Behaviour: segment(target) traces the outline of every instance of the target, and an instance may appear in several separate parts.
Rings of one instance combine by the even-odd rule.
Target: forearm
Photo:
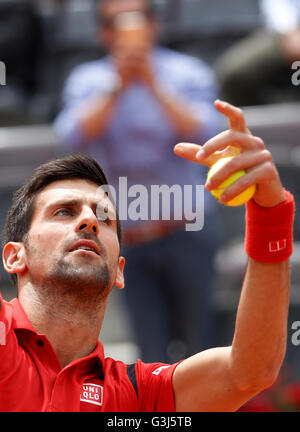
[[[286,345],[287,322],[289,302],[290,273],[288,260],[277,264],[261,263],[249,258],[248,266],[245,277],[238,309],[234,336],[231,354],[231,364],[233,375],[240,388],[246,388],[253,385],[259,388],[270,385],[276,377],[284,357]]]
[[[85,111],[80,120],[80,128],[83,135],[85,139],[89,140],[94,138],[103,134],[110,118],[110,116],[116,104],[121,91],[120,89],[116,89],[92,103]]]
[[[179,136],[183,137],[188,136],[196,132],[199,127],[199,121],[193,114],[185,102],[184,102],[179,98],[169,94],[166,91],[156,84],[152,85],[152,91],[164,109],[166,113],[176,129]]]

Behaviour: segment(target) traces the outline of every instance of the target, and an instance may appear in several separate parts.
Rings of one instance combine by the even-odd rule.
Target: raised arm
[[[237,313],[235,329],[232,346],[204,351],[180,363],[174,372],[173,381],[177,411],[235,411],[249,399],[272,384],[276,379],[284,357],[286,346],[286,341],[290,278],[288,258],[276,263],[263,262],[250,258],[244,280]],[[257,187],[253,200],[260,208],[267,207],[270,214],[285,203],[286,196],[270,153],[266,149],[261,139],[252,136],[246,126],[242,110],[220,101],[215,101],[216,108],[229,118],[230,130],[222,133],[210,140],[201,148],[194,144],[180,144],[175,147],[175,153],[180,156],[209,166],[221,156],[232,154],[238,155],[213,176],[206,185],[207,190],[213,189],[234,172],[242,168],[247,170],[247,174],[226,190],[222,197],[224,202],[228,201],[255,182]]]

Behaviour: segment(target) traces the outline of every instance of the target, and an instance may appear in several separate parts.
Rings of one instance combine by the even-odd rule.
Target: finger
[[[225,189],[219,200],[224,203],[228,202],[240,194],[244,191],[251,186],[255,184],[257,185],[271,181],[275,175],[274,165],[269,161],[267,161],[249,170],[245,175],[241,177],[229,187]]]
[[[250,135],[240,132],[228,130],[221,133],[207,141],[202,147],[197,154],[196,157],[197,160],[202,162],[202,160],[208,158],[212,154],[217,151],[224,150],[228,146],[237,148],[243,151],[251,149],[261,149],[265,148],[264,144],[261,138]]]
[[[211,167],[215,163],[221,158],[239,156],[240,152],[239,148],[233,146],[229,146],[222,150],[215,152],[206,158],[201,160],[197,159],[197,154],[202,148],[202,146],[196,144],[190,143],[178,143],[174,148],[174,153],[178,156],[191,161],[194,162],[200,163],[206,166]]]
[[[242,132],[250,134],[250,132],[246,124],[243,111],[239,108],[227,102],[219,100],[215,100],[215,106],[217,110],[228,118],[230,129],[236,131]]]
[[[225,163],[220,170],[216,171],[210,178],[207,182],[205,186],[207,190],[212,190],[218,187],[221,183],[227,179],[233,174],[241,170],[248,170],[253,167],[258,166],[268,161],[272,162],[272,156],[270,152],[266,150],[260,151],[261,150],[242,153],[240,156],[232,158]]]
[[[196,156],[197,152],[201,149],[201,146],[196,144],[190,143],[178,143],[174,148],[174,152],[176,155],[184,158],[191,161],[196,161]]]
[[[174,148],[174,152],[177,156],[181,157],[190,161],[199,163],[199,162],[196,157],[197,154],[201,148],[201,146],[196,144],[190,143],[178,143]],[[208,166],[211,166],[211,162],[210,164],[209,161],[205,160],[201,160],[201,164]]]
[[[206,166],[210,167],[222,157],[224,157],[223,155],[223,151],[221,152],[217,152],[207,158],[200,161],[196,158],[197,153],[203,148],[199,145],[191,143],[178,143],[174,148],[174,153],[178,156],[193,162],[200,163]],[[232,149],[227,149],[225,155],[229,155],[233,156],[232,151]]]

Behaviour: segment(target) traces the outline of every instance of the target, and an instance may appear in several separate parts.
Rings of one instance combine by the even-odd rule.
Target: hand
[[[247,127],[242,110],[228,103],[217,100],[215,104],[216,109],[228,118],[230,129],[219,134],[208,141],[202,146],[190,143],[181,143],[176,145],[174,149],[175,154],[186,159],[203,164],[210,167],[220,158],[228,156],[237,156],[224,165],[225,166],[212,176],[205,186],[209,191],[215,188],[233,173],[242,169],[246,169],[246,174],[240,178],[223,193],[222,201],[225,202],[229,201],[253,184],[257,185],[256,192],[253,198],[259,206],[268,207],[276,206],[285,200],[285,194],[276,168],[273,161],[271,153],[266,149],[264,143],[261,138],[254,137]]]
[[[127,87],[130,82],[134,80],[134,69],[133,65],[134,61],[134,57],[132,55],[125,46],[123,47],[121,43],[115,46],[112,52],[112,56],[114,61],[117,72],[119,76],[121,87],[122,89]]]
[[[137,41],[133,44],[129,44],[125,41],[119,40],[115,45],[112,53],[121,82],[123,88],[125,87],[130,83],[134,81],[142,81],[151,88],[154,82],[153,75],[150,65],[148,56],[149,46]]]
[[[154,89],[156,84],[155,81],[153,73],[149,60],[148,56],[143,53],[141,56],[136,69],[136,75],[137,79],[143,82],[148,88],[153,89]]]

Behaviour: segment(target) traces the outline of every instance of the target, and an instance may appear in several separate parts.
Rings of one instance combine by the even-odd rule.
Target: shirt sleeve
[[[183,137],[187,141],[196,142],[201,145],[224,128],[223,116],[214,108],[214,101],[218,98],[219,90],[215,74],[212,68],[199,58],[181,53],[168,50],[168,51],[163,50],[161,54],[162,56],[162,66],[164,64],[163,59],[167,58],[167,66],[166,70],[162,67],[163,75],[159,80],[166,90],[169,90],[170,94],[178,95],[186,104],[190,111],[198,121],[199,128],[189,136]]]
[[[144,363],[140,360],[137,360],[136,367],[137,386],[139,405],[139,411],[144,412],[175,412],[175,403],[173,386],[172,381],[174,371],[179,363],[176,363],[171,365],[160,363]]]
[[[87,83],[85,79],[86,73],[81,67],[76,67],[67,80],[62,96],[62,109],[56,118],[53,125],[56,133],[61,141],[63,152],[73,152],[77,151],[82,147],[83,137],[80,128],[80,116],[82,115],[83,105],[87,98]]]
[[[82,116],[88,106],[95,100],[107,93],[114,86],[116,78],[113,72],[109,72],[99,65],[93,62],[89,62],[78,66],[72,71],[65,84],[62,95],[62,108],[55,120],[53,125],[54,129],[61,141],[64,152],[74,152],[82,150],[88,143],[82,133],[80,125]]]
[[[182,87],[183,95],[189,103],[190,109],[199,121],[199,144],[202,144],[224,128],[223,116],[214,108],[214,101],[218,98],[219,91],[215,75],[212,69],[202,61],[199,59],[190,59],[190,66],[188,69],[189,76],[187,76]]]

